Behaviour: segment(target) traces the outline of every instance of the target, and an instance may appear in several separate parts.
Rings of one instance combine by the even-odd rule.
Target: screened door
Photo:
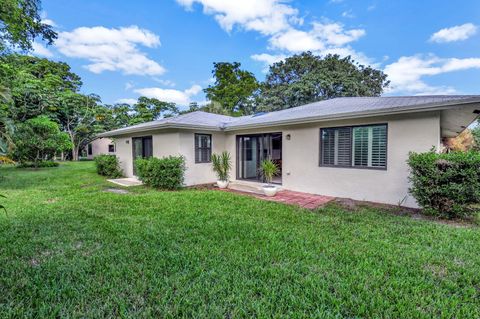
[[[152,136],[147,136],[145,137],[138,137],[132,138],[132,145],[133,163],[135,163],[135,160],[139,158],[145,158],[152,157],[153,155],[153,151]],[[135,164],[133,166],[133,175],[136,175],[136,171]]]

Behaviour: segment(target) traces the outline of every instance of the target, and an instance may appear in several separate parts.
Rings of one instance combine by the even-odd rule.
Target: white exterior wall
[[[180,153],[185,157],[187,169],[185,175],[185,185],[194,185],[210,183],[213,183],[218,179],[213,171],[211,163],[195,163],[195,152],[194,133],[212,134],[212,153],[220,153],[225,150],[225,141],[226,137],[224,132],[185,131],[180,133]],[[231,153],[232,157],[233,162],[233,153]]]
[[[236,136],[246,134],[282,132],[282,187],[290,190],[383,203],[396,205],[402,202],[402,206],[417,207],[415,200],[408,193],[409,184],[408,180],[409,170],[406,162],[410,151],[423,152],[428,151],[433,147],[440,148],[440,117],[439,113],[422,114],[359,119],[347,121],[335,121],[286,127],[278,127],[260,130],[229,132],[226,142],[230,154],[235,154]],[[379,124],[388,123],[387,160],[387,170],[357,168],[319,167],[320,150],[320,128],[355,125]],[[235,162],[232,176],[236,176],[236,164]],[[285,139],[287,134],[291,136],[290,140]]]
[[[92,154],[88,156],[88,145],[87,148],[87,158],[92,160],[95,156],[99,155],[108,154],[115,154],[115,152],[112,152],[112,153],[108,151],[108,145],[113,144],[115,143],[110,139],[108,138],[98,138],[94,140],[89,144],[92,144]]]
[[[409,170],[406,162],[410,151],[421,152],[429,151],[433,147],[440,149],[441,138],[440,127],[440,112],[431,112],[349,120],[323,122],[308,124],[229,132],[175,131],[159,131],[152,134],[145,133],[134,136],[153,136],[153,155],[160,158],[164,156],[181,154],[185,156],[187,169],[185,177],[185,185],[192,185],[216,182],[216,177],[211,168],[211,163],[196,164],[194,153],[194,133],[206,133],[212,135],[212,154],[227,150],[231,153],[233,167],[231,175],[233,181],[236,177],[236,135],[281,132],[283,137],[282,146],[282,188],[296,191],[384,203],[395,205],[401,203],[405,206],[416,207],[415,201],[408,193],[409,184],[408,180]],[[387,170],[355,168],[319,167],[320,128],[355,125],[381,124],[388,123]],[[120,160],[121,166],[126,176],[133,176],[132,149],[131,136],[116,138],[116,153]],[[288,133],[291,137],[290,141],[286,139]]]
[[[129,177],[133,177],[133,158],[132,139],[133,137],[152,136],[153,157],[160,158],[171,155],[180,155],[179,132],[173,131],[165,131],[163,132],[149,132],[116,138],[116,154],[119,159],[121,169],[122,169],[124,176]]]
[[[153,152],[154,157],[160,158],[172,155],[173,156],[183,155],[186,161],[185,184],[186,186],[216,182],[216,177],[212,169],[211,163],[195,163],[194,134],[197,133],[212,134],[212,153],[217,153],[222,152],[225,148],[225,134],[221,132],[189,131],[170,131],[164,132],[158,131],[158,132],[138,134],[126,137],[121,137],[116,139],[116,146],[117,144],[116,154],[119,158],[121,168],[125,176],[130,177],[134,176],[133,175],[132,137],[148,136],[152,136]]]

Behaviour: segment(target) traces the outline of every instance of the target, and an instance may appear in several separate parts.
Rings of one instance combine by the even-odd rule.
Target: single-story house
[[[241,117],[233,117],[202,112],[195,112],[119,129],[101,134],[100,137],[115,138],[117,155],[124,173],[128,178],[135,175],[133,158],[154,156],[159,158],[170,155],[184,155],[186,162],[185,185],[192,185],[216,182],[216,177],[211,168],[211,154],[227,150],[233,158],[232,181],[262,182],[258,170],[260,161],[265,158],[272,158],[280,168],[281,173],[275,180],[282,188],[296,191],[384,203],[416,207],[416,201],[408,194],[409,182],[409,169],[406,161],[410,152],[425,152],[434,148],[440,151],[443,138],[455,137],[476,119],[480,112],[480,96],[406,96],[402,97],[349,97],[326,100],[284,110]]]
[[[96,138],[86,145],[86,155],[87,159],[92,159],[96,156],[98,155],[111,154],[111,155],[115,154],[115,144],[113,140],[108,138]]]

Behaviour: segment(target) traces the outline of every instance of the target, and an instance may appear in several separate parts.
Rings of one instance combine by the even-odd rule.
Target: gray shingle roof
[[[466,103],[480,103],[480,95],[452,95],[450,96],[415,96],[393,97],[349,97],[330,99],[279,111],[255,115],[239,117],[233,117],[208,113],[200,111],[190,113],[170,118],[166,118],[120,129],[100,134],[99,137],[115,136],[133,132],[165,128],[196,128],[210,130],[233,130],[242,128],[294,123],[305,121],[310,121],[347,117],[357,117],[369,115],[387,114],[398,112],[412,112],[420,110]]]
[[[364,114],[385,113],[389,113],[397,111],[414,110],[431,107],[470,102],[480,102],[480,95],[458,95],[454,96],[416,96],[394,97],[348,97],[338,98],[316,102],[297,107],[274,112],[267,113],[257,116],[242,117],[235,121],[225,124],[225,128],[230,129],[249,126],[273,124],[278,123],[292,122],[310,119],[337,118],[344,116],[360,116]]]
[[[100,137],[121,135],[132,132],[136,132],[144,130],[149,130],[173,127],[172,128],[178,127],[189,128],[187,127],[198,128],[203,128],[209,130],[220,130],[221,126],[236,119],[233,117],[198,111],[197,111],[173,117],[163,118],[155,121],[147,122],[136,125],[123,128],[100,134]]]

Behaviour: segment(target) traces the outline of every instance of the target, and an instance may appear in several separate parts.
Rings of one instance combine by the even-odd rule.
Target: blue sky
[[[384,70],[393,84],[386,95],[448,94],[480,94],[480,1],[390,1],[370,0],[366,1],[342,0],[312,1],[250,0],[156,0],[119,1],[107,0],[97,1],[43,0],[43,18],[59,32],[59,38],[55,45],[46,48],[37,42],[33,54],[69,63],[74,71],[83,78],[83,93],[98,93],[106,104],[132,100],[144,95],[185,105],[192,101],[203,102],[205,98],[202,89],[211,84],[211,74],[213,62],[225,61],[242,63],[242,67],[255,73],[259,80],[263,80],[268,64],[304,50],[310,50],[318,54],[335,53],[352,56],[359,62]]]

